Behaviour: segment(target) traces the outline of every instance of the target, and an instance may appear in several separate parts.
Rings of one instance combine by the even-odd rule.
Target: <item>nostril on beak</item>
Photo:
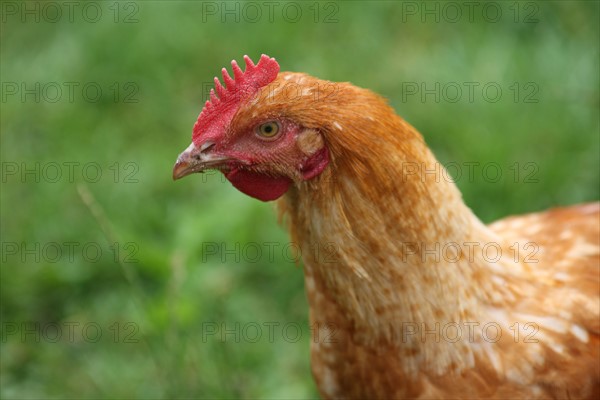
[[[199,149],[201,153],[202,153],[209,150],[213,147],[214,147],[215,143],[211,141],[207,141],[201,145],[200,149]]]

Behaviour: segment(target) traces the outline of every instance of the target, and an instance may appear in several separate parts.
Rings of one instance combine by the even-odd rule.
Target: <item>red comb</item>
[[[195,142],[201,138],[204,142],[206,138],[220,135],[224,129],[230,122],[242,102],[257,93],[260,88],[265,86],[275,80],[279,71],[279,65],[275,59],[263,54],[256,66],[248,56],[244,56],[246,71],[242,71],[235,60],[231,62],[233,71],[234,79],[232,79],[225,68],[222,69],[222,75],[226,88],[222,85],[217,77],[214,78],[215,88],[210,90],[210,99],[206,101],[205,105],[194,126],[192,140]]]

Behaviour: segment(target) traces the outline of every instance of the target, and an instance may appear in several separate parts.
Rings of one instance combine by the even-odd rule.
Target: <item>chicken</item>
[[[245,73],[232,61],[234,79],[223,69],[224,88],[216,77],[215,86],[193,129],[192,143],[178,158],[173,171],[174,180],[207,169],[219,169],[237,190],[263,201],[278,200],[278,210],[288,221],[292,240],[304,249],[319,247],[320,251],[303,251],[305,284],[314,332],[311,353],[313,375],[323,398],[528,398],[600,398],[600,306],[599,267],[600,205],[592,203],[507,218],[486,226],[468,209],[454,183],[431,172],[445,173],[419,133],[398,116],[382,97],[347,83],[331,83],[300,73],[280,72],[277,61],[263,54],[256,66],[247,56]]]

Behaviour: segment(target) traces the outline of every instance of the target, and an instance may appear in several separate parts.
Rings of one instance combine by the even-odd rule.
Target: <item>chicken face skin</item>
[[[174,170],[174,178],[178,179],[191,173],[203,171],[207,169],[217,169],[224,173],[225,177],[241,192],[263,201],[275,200],[285,194],[293,183],[311,179],[318,175],[326,168],[329,161],[329,153],[318,130],[303,127],[285,116],[285,110],[281,109],[279,115],[259,115],[249,119],[236,116],[221,136],[193,142],[180,156]]]

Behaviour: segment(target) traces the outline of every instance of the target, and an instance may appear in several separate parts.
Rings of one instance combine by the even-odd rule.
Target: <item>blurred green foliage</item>
[[[443,163],[479,162],[472,179],[457,179],[467,203],[487,222],[506,215],[599,199],[599,2],[496,2],[502,16],[475,7],[472,20],[465,5],[458,2],[459,17],[442,2],[340,2],[252,3],[175,1],[108,2],[74,3],[72,18],[65,3],[50,2],[62,10],[61,18],[44,2],[2,2],[1,62],[2,220],[1,316],[2,320],[0,396],[8,398],[317,398],[309,367],[309,328],[301,265],[296,265],[285,229],[278,225],[271,206],[242,195],[216,174],[204,174],[173,183],[170,174],[176,156],[189,144],[191,128],[215,75],[234,58],[265,53],[277,58],[283,70],[301,71],[332,81],[349,81],[385,95],[400,114],[420,130]],[[499,101],[487,101],[481,90],[488,82],[502,87]],[[482,172],[486,163],[498,163],[504,176],[496,183]],[[409,92],[416,87],[433,88],[440,82],[440,97]],[[464,82],[478,82],[471,102]],[[222,328],[242,334],[238,343],[231,332],[221,341]],[[254,324],[262,327],[262,336],[252,343]],[[298,342],[293,328],[283,333],[284,324],[302,328]],[[67,243],[78,243],[70,258]],[[275,322],[272,341],[266,324]],[[524,180],[533,171],[537,184]],[[54,81],[63,89],[58,99],[55,91]],[[455,102],[456,85],[464,90]],[[515,162],[521,175],[514,182]],[[40,170],[22,176],[24,168]],[[69,99],[69,81],[75,95]],[[95,102],[97,86],[103,91]],[[73,178],[66,163],[73,163]]]

